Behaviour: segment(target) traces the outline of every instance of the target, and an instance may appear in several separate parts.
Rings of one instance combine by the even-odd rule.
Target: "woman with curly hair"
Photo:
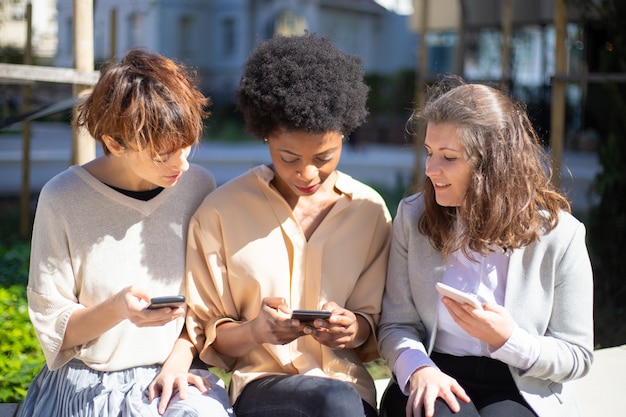
[[[593,349],[592,272],[585,241],[585,226],[571,215],[568,201],[550,186],[545,155],[534,130],[523,108],[500,92],[488,86],[462,83],[435,96],[413,117],[426,125],[426,177],[418,193],[402,200],[394,222],[387,280],[378,337],[380,351],[392,370],[394,376],[382,399],[381,416],[580,416],[569,382],[584,375],[590,370]],[[455,301],[454,294],[440,297],[436,289],[439,282],[476,297],[478,305]]]
[[[362,363],[378,356],[374,332],[379,318],[392,224],[384,200],[372,189],[337,170],[345,137],[365,120],[367,91],[359,59],[335,49],[328,40],[312,35],[290,37],[278,36],[259,44],[247,61],[238,92],[238,107],[243,113],[248,130],[267,143],[272,163],[256,167],[219,188],[205,199],[190,223],[188,247],[188,302],[187,329],[202,361],[232,371],[230,393],[237,416],[377,416],[374,382]],[[163,368],[182,377],[195,349],[181,345],[180,353]],[[292,318],[293,309],[329,310],[330,318],[310,321]]]

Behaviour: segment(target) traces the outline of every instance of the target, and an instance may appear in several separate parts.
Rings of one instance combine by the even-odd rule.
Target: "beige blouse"
[[[368,403],[376,407],[375,389],[373,381],[361,361],[370,361],[378,356],[374,331],[378,323],[385,280],[391,229],[391,220],[383,198],[371,188],[339,172],[335,186],[342,195],[308,241],[284,198],[269,184],[275,175],[269,167],[263,165],[254,168],[208,195],[190,222],[187,259],[188,305],[187,328],[204,362],[233,371],[230,398],[234,402],[245,385],[250,381],[269,374],[302,374],[332,377],[351,383]],[[372,327],[370,338],[358,349],[334,350],[322,345],[309,336],[304,336],[286,345],[263,344],[243,357],[234,358],[219,354],[210,347],[215,338],[217,325],[226,321],[249,321],[257,316],[263,297],[283,297],[293,309],[319,309],[325,302],[332,301],[366,318]]]

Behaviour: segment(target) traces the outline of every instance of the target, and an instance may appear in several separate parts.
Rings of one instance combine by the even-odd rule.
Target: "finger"
[[[416,397],[415,393],[411,393],[406,404],[405,411],[406,417],[421,417],[421,402],[418,401]]]
[[[286,302],[284,298],[280,297],[267,297],[263,299],[263,304],[269,307],[274,309],[278,309],[281,306],[285,306]]]
[[[156,398],[160,396],[160,390],[156,383],[154,382],[153,382],[148,386],[149,398],[150,402],[154,400]]]
[[[200,392],[205,393],[208,391],[207,385],[209,388],[211,385],[208,379],[199,376],[194,374],[189,374],[188,379],[188,383],[194,385]]]
[[[464,402],[468,403],[472,400],[470,398],[464,389],[457,383],[451,386],[451,390],[456,396],[457,397],[464,401]]]
[[[450,391],[447,391],[441,394],[441,398],[445,401],[449,408],[455,413],[459,411],[460,411],[460,406],[455,395]]]
[[[159,414],[163,415],[165,412],[170,401],[172,392],[172,388],[170,384],[165,384],[161,392],[161,398],[159,403],[158,410]]]
[[[187,381],[182,378],[176,380],[176,385],[178,388],[178,393],[181,400],[182,400],[186,399],[187,395],[187,389],[188,385]]]
[[[427,392],[424,396],[423,400],[423,404],[424,412],[425,417],[433,417],[434,414],[435,402],[437,398],[437,395],[428,395]]]

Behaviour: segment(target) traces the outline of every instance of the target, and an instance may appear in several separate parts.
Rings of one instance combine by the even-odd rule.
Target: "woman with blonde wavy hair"
[[[592,271],[585,241],[585,226],[570,214],[569,201],[551,186],[546,155],[523,106],[492,87],[459,81],[452,87],[442,83],[421,111],[416,112],[411,119],[425,124],[426,176],[417,193],[402,200],[395,219],[382,314],[378,334],[379,349],[393,371],[393,378],[382,399],[381,416],[580,416],[569,382],[588,373],[593,358]],[[439,295],[436,286],[445,284],[454,291]],[[455,296],[460,290],[471,298],[467,302]]]

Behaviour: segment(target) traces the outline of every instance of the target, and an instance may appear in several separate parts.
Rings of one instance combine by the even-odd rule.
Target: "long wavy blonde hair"
[[[420,122],[424,125],[442,123],[455,125],[465,152],[465,157],[472,169],[471,184],[460,207],[442,207],[436,203],[434,187],[427,177],[419,187],[425,202],[425,211],[419,220],[419,230],[429,238],[433,246],[447,255],[461,248],[471,260],[471,250],[485,255],[497,248],[508,250],[526,246],[537,240],[541,233],[553,229],[558,223],[559,210],[570,211],[570,203],[550,183],[551,171],[548,158],[522,104],[515,101],[496,89],[482,84],[466,84],[459,81],[460,85],[447,89],[444,83],[436,89],[422,110],[413,114],[410,122]]]

